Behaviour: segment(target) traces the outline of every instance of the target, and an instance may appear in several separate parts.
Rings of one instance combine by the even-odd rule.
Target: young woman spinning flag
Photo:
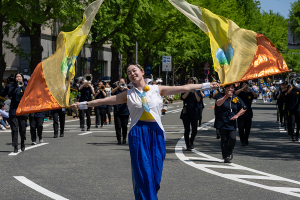
[[[215,88],[219,87],[219,83],[192,84],[181,86],[170,86],[146,85],[143,77],[145,72],[141,66],[137,64],[130,64],[127,69],[127,75],[133,86],[129,91],[103,99],[99,99],[87,102],[78,102],[70,106],[73,108],[83,108],[99,106],[103,104],[110,105],[125,103],[127,103],[131,118],[132,119],[128,139],[130,151],[132,172],[133,190],[134,188],[135,199],[142,200],[157,200],[157,193],[160,188],[160,184],[163,167],[163,163],[166,153],[165,141],[166,137],[161,121],[161,112],[163,103],[162,96],[167,96],[187,92],[198,89]]]

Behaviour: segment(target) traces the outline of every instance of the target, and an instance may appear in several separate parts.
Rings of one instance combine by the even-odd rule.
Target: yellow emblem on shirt
[[[23,93],[23,92],[22,88],[20,92]]]
[[[232,102],[235,103],[236,103],[240,100],[236,97],[234,98],[233,98]]]
[[[251,99],[251,96],[248,96],[248,99]]]
[[[299,95],[299,92],[297,92],[297,95]]]

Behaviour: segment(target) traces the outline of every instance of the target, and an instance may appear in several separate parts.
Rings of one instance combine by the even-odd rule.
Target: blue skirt
[[[134,192],[136,200],[157,200],[157,193],[160,188],[160,184],[162,175],[163,167],[163,162],[165,158],[166,154],[166,150],[164,137],[164,133],[156,122],[147,122],[140,121],[129,131],[128,139],[130,151],[132,172],[132,179]]]

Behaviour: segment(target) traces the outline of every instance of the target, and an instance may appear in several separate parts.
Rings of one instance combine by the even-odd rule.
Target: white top
[[[150,89],[147,93],[146,91],[146,97],[148,104],[150,108],[150,112],[153,117],[160,127],[164,132],[164,139],[166,139],[166,134],[162,125],[161,120],[161,112],[163,105],[163,100],[160,94],[159,90],[158,85],[149,85]],[[138,122],[144,110],[141,99],[135,90],[135,89],[134,85],[130,90],[127,91],[127,104],[130,114],[131,120],[131,124],[129,130],[130,131],[133,126]]]

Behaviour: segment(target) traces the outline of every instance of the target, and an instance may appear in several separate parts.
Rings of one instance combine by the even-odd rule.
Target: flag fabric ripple
[[[73,32],[60,32],[57,39],[56,46],[56,51],[53,55],[37,65],[31,77],[25,90],[24,96],[21,100],[17,110],[17,115],[21,115],[38,112],[69,107],[70,87],[70,83],[75,75],[75,61],[83,46],[89,33],[93,21],[100,7],[104,0],[97,0],[90,4],[85,11],[83,15],[83,21]]]
[[[169,2],[193,22],[204,32],[209,36],[210,40],[212,57],[213,57],[214,68],[217,73],[222,84],[229,84],[278,74],[290,71],[281,54],[268,38],[261,34],[259,34],[249,30],[243,29],[238,26],[232,21],[226,18],[217,15],[204,8],[190,4],[183,0],[169,0]]]

